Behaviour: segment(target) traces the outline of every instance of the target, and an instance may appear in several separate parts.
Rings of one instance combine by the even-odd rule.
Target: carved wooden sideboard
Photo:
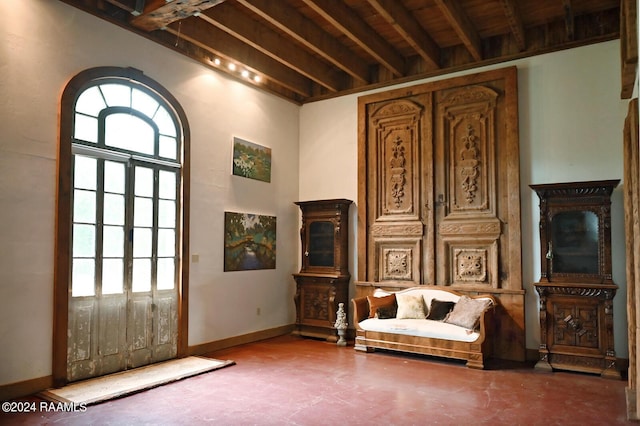
[[[540,297],[540,325],[541,333],[538,362],[536,368],[546,370],[559,369],[601,374],[602,377],[621,378],[617,363],[614,346],[613,321],[613,299],[618,288],[612,281],[611,246],[611,204],[610,197],[619,180],[530,185],[540,198],[541,280],[534,285]]]
[[[500,302],[496,313],[497,335],[493,352],[503,359],[525,360],[524,297],[521,275],[520,206],[517,92],[517,71],[513,67],[359,97],[359,133],[358,270],[357,296],[368,294],[373,286],[393,290],[424,284],[446,286],[467,294],[490,293]]]
[[[345,312],[348,312],[348,289],[350,278],[348,267],[348,231],[349,227],[348,212],[352,201],[344,199],[323,200],[296,202],[302,213],[302,225],[300,230],[302,253],[302,263],[300,272],[294,275],[296,286],[295,302],[296,306],[296,327],[293,333],[302,336],[322,338],[335,343],[338,339],[337,333],[334,327],[339,303],[344,303]]]

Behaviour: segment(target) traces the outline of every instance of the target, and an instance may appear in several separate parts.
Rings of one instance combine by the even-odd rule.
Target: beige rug
[[[233,361],[192,356],[184,358],[172,360],[96,378],[74,383],[61,388],[49,389],[38,394],[41,398],[56,402],[71,403],[88,405],[94,404],[165,384],[235,364]]]

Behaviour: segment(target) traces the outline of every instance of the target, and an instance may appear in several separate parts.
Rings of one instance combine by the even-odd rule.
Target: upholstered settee
[[[467,367],[483,369],[485,359],[491,355],[491,333],[495,300],[491,295],[467,296],[442,287],[425,285],[392,292],[376,289],[373,295],[352,299],[355,331],[355,349],[359,351],[371,352],[377,349],[384,349],[466,360]]]

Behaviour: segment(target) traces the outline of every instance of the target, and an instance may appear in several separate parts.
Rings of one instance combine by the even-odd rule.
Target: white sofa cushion
[[[384,319],[370,318],[364,320],[359,323],[360,328],[366,331],[377,332],[381,332],[440,339],[467,342],[473,342],[478,339],[479,335],[477,331],[471,331],[459,326],[438,321],[423,319]]]

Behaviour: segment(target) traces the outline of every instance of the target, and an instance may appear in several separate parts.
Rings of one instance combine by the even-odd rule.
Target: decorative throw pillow
[[[425,304],[422,295],[400,294],[396,294],[396,298],[398,307],[396,318],[401,319],[426,319]]]
[[[479,321],[480,317],[483,312],[492,302],[488,299],[473,299],[463,295],[458,301],[451,312],[447,316],[443,322],[460,326],[469,329],[474,329]]]
[[[395,308],[397,306],[396,302],[396,298],[395,294],[391,294],[391,295],[380,297],[367,296],[367,300],[370,308],[369,314],[369,318],[374,318],[378,309],[382,307],[391,307]]]
[[[379,319],[388,319],[395,318],[397,313],[397,307],[395,306],[389,306],[385,307],[380,307],[377,309],[375,317]]]
[[[441,301],[436,299],[432,299],[427,319],[438,321],[444,320],[448,313],[454,308],[455,302],[447,301]]]

